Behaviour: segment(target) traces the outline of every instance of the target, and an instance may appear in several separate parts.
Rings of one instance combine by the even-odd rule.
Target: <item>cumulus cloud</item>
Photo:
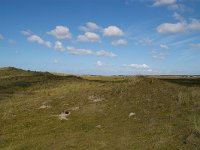
[[[67,52],[73,55],[91,55],[100,56],[111,57],[115,57],[118,56],[114,54],[114,53],[103,50],[96,51],[88,49],[81,49],[69,46],[66,48],[66,50]]]
[[[99,50],[97,51],[88,49],[78,48],[73,47],[69,46],[65,48],[62,43],[61,41],[56,41],[54,45],[54,48],[59,51],[62,52],[66,51],[67,52],[73,55],[90,55],[99,56],[112,57],[116,57],[117,55],[111,52],[104,50]],[[31,32],[24,31],[20,33],[24,34],[22,35],[28,36],[27,39],[30,42],[38,43],[39,44],[44,45],[50,48],[52,46],[51,42],[43,40],[41,37],[35,34],[31,34],[33,33]],[[98,34],[91,32],[86,32],[84,35],[78,36],[78,39],[81,41],[91,41],[93,42],[100,41],[100,37]],[[61,29],[60,26],[57,26],[56,29],[55,29],[47,33],[53,35],[57,38],[60,39],[67,38],[66,33],[68,33],[69,30],[65,30],[66,28],[66,26],[64,30],[61,26]],[[67,32],[62,33],[63,30]]]
[[[158,26],[157,28],[157,32],[163,34],[171,34],[182,33],[188,31],[193,31],[200,30],[200,20],[194,19],[194,18],[189,21],[191,22],[188,22],[180,15],[176,13],[173,14],[175,15],[173,15],[175,19],[176,19],[180,21],[176,23],[164,23]]]
[[[97,61],[96,64],[98,66],[103,66],[105,64],[100,61]]]
[[[149,38],[146,38],[139,40],[139,44],[144,45],[151,45],[153,42],[153,40]]]
[[[124,33],[119,27],[115,26],[108,26],[108,27],[103,29],[103,35],[106,36],[123,36],[124,34]]]
[[[40,37],[37,35],[32,35],[30,36],[26,39],[30,42],[32,42],[36,43],[47,46],[49,49],[51,46],[51,42],[47,41],[45,41]]]
[[[0,40],[3,40],[4,38],[2,34],[0,34]]]
[[[87,32],[83,35],[78,35],[77,40],[83,42],[99,42],[100,40],[100,36],[98,34],[91,32]]]
[[[182,33],[186,31],[186,29],[185,25],[186,27],[185,23],[179,22],[177,23],[164,23],[158,26],[157,28],[157,32],[163,34],[169,34]]]
[[[111,44],[115,46],[122,45],[126,45],[128,43],[126,39],[118,39],[120,40],[112,41]]]
[[[25,30],[21,31],[21,34],[25,36],[29,36],[33,34],[32,31],[28,30]]]
[[[157,7],[166,6],[169,10],[183,12],[191,12],[193,11],[192,8],[189,7],[181,3],[181,0],[177,1],[179,0],[153,0],[153,7]]]
[[[61,52],[64,52],[65,50],[65,49],[62,44],[62,42],[58,41],[56,41],[54,47],[55,49]]]
[[[80,26],[79,29],[81,31],[87,32],[92,31],[99,30],[101,27],[96,24],[97,23],[91,22],[87,22],[84,26]]]
[[[62,52],[66,51],[67,52],[70,54],[75,55],[90,55],[99,56],[112,57],[116,57],[117,55],[111,52],[110,52],[103,50],[96,51],[88,49],[78,48],[74,48],[76,47],[69,46],[65,48],[62,43],[63,42],[57,41],[56,40],[54,48],[59,51]]]
[[[68,27],[64,26],[56,26],[56,28],[46,33],[55,37],[59,40],[67,39],[71,39],[72,37]]]
[[[200,21],[196,19],[192,19],[192,22],[188,24],[188,29],[193,30],[200,30]]]
[[[92,55],[93,53],[93,51],[88,49],[77,49],[73,47],[69,46],[65,49],[71,54],[76,55]]]
[[[43,44],[44,42],[42,38],[36,35],[31,35],[33,36],[30,36],[26,39],[30,42],[35,42],[39,44]]]
[[[127,67],[141,69],[148,68],[150,67],[146,64],[131,64],[127,65],[124,65],[124,67]]]
[[[168,49],[170,47],[168,45],[164,44],[160,44],[160,48],[164,49]]]
[[[160,6],[169,5],[176,4],[176,0],[154,0],[153,6]]]
[[[103,56],[112,57],[116,57],[117,55],[111,52],[108,52],[104,50],[99,50],[101,51],[96,51],[95,54],[97,56]]]

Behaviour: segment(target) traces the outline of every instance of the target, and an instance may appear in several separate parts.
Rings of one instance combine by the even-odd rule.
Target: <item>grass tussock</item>
[[[193,124],[194,127],[194,132],[200,136],[200,116],[194,116],[194,121],[193,119],[194,125]]]

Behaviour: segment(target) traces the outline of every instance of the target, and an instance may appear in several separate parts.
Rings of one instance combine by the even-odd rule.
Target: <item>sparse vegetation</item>
[[[200,116],[195,116],[194,119],[194,132],[200,136]]]
[[[200,84],[200,79],[196,77],[192,78],[182,77],[167,77],[123,76],[118,77],[116,76],[111,77],[99,76],[85,76],[79,77],[71,75],[64,75],[20,70],[15,68],[2,68],[0,72],[0,149],[4,150],[11,149],[15,150],[30,149],[61,150],[65,149],[70,150],[115,150],[156,149],[181,149],[185,150],[200,149]],[[64,114],[65,119],[59,119],[59,114]]]

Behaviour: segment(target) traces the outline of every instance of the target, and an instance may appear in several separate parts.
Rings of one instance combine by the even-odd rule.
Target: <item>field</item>
[[[79,76],[54,74],[46,72],[38,72],[26,71],[14,68],[0,68],[0,149],[3,150],[96,150],[141,150],[145,149],[162,150],[171,150],[175,149],[190,150],[200,149],[200,78],[196,77],[138,76]]]

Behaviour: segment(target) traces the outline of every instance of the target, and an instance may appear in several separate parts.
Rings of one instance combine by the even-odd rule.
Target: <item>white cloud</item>
[[[44,45],[49,48],[53,47],[52,46],[52,45],[50,41],[46,41],[41,38],[41,37],[37,35],[32,33],[32,31],[28,30],[24,31],[26,30],[20,32],[22,33],[20,34],[24,34],[22,35],[27,36],[27,40],[30,42],[37,43],[43,45]],[[16,41],[15,41],[11,39],[9,41],[10,44],[16,44]]]
[[[127,67],[140,69],[145,68],[149,68],[149,66],[145,64],[131,64],[129,65],[124,65],[124,67]]]
[[[45,41],[44,45],[45,44],[49,49],[50,47],[51,49],[52,45],[50,41]]]
[[[71,54],[76,55],[91,55],[100,56],[111,57],[115,57],[116,55],[114,53],[103,50],[95,51],[88,49],[79,49],[69,46],[65,49]]]
[[[114,41],[113,40],[111,44],[115,46],[120,45],[126,45],[128,43],[127,40],[123,39],[119,39],[119,40]]]
[[[51,42],[47,41],[45,41],[40,37],[37,35],[32,35],[27,38],[27,39],[29,42],[33,42],[43,45],[47,46],[49,49],[51,46]]]
[[[53,36],[60,40],[65,39],[71,39],[72,37],[68,27],[62,26],[56,26],[56,28],[46,33]]]
[[[156,51],[153,51],[151,52],[152,58],[162,60],[166,59],[167,54],[164,53],[160,53]]]
[[[164,49],[168,49],[170,47],[168,45],[164,44],[160,44],[160,48]]]
[[[96,51],[95,55],[98,56],[103,56],[112,57],[116,57],[117,55],[111,52],[108,52],[104,50],[99,50],[101,51]]]
[[[3,40],[4,38],[2,34],[0,34],[0,40]]]
[[[99,42],[100,40],[100,36],[98,34],[91,32],[87,32],[83,35],[78,35],[77,39],[78,41],[87,42]]]
[[[169,5],[168,8],[169,10],[183,12],[192,12],[193,11],[192,8],[189,7],[185,5],[178,3],[174,3],[176,4]]]
[[[75,55],[90,55],[99,56],[112,57],[116,57],[117,55],[111,52],[110,52],[103,50],[96,51],[88,49],[77,48],[70,46],[69,46],[65,48],[64,47],[62,43],[63,42],[57,41],[56,40],[54,48],[59,51],[62,52],[66,51],[70,54]]]
[[[161,53],[156,55],[155,54],[151,56],[153,57],[151,58],[163,60],[167,58],[166,57],[164,54]]]
[[[200,30],[200,20],[194,19],[195,18],[190,19],[190,22],[188,22],[179,14],[175,12],[172,16],[180,22],[174,23],[164,23],[158,26],[157,28],[157,32],[163,34],[171,34],[182,33],[188,31],[193,31]]]
[[[37,35],[33,34],[35,35],[28,36],[27,39],[29,42],[37,43],[43,45],[44,45],[49,48],[51,48],[52,47],[51,42],[43,40],[42,38]],[[16,42],[14,41],[8,41],[11,42]]]
[[[30,42],[35,42],[39,44],[43,44],[44,42],[44,40],[40,37],[36,35],[32,35],[30,36],[26,39]]]
[[[176,4],[176,0],[154,0],[153,6],[160,6],[169,5]]]
[[[87,32],[92,31],[99,30],[101,27],[96,24],[97,23],[91,22],[87,22],[84,26],[80,26],[79,29],[81,31]]]
[[[84,49],[77,49],[73,47],[68,46],[66,50],[71,54],[76,55],[92,55],[93,53],[93,51],[92,50]]]
[[[200,21],[196,19],[192,19],[192,22],[188,24],[188,29],[193,30],[200,30]]]
[[[24,30],[20,32],[22,33],[20,34],[23,34],[25,36],[29,36],[33,34],[32,31],[28,30]]]
[[[186,21],[181,15],[176,12],[173,14],[173,16],[174,18],[179,21],[185,23]]]
[[[100,61],[97,61],[96,64],[98,66],[103,66],[105,64]]]
[[[181,4],[181,0],[153,0],[153,4],[152,6],[156,7],[167,6],[168,9],[173,11],[186,12],[191,12],[193,11],[192,8],[189,7],[183,4]]]
[[[116,26],[108,26],[108,27],[103,29],[103,35],[106,36],[123,36],[124,34],[124,33],[121,29]]]
[[[179,22],[177,23],[164,23],[158,26],[157,28],[157,32],[163,34],[169,34],[182,33],[186,31],[186,29],[185,25],[186,27],[185,23]]]
[[[149,38],[146,38],[139,40],[139,44],[144,45],[151,45],[153,42],[153,40]]]
[[[149,72],[153,72],[153,70],[151,69],[149,69],[145,71]]]
[[[55,44],[54,48],[59,51],[64,52],[65,50],[65,49],[60,41],[56,41]]]

